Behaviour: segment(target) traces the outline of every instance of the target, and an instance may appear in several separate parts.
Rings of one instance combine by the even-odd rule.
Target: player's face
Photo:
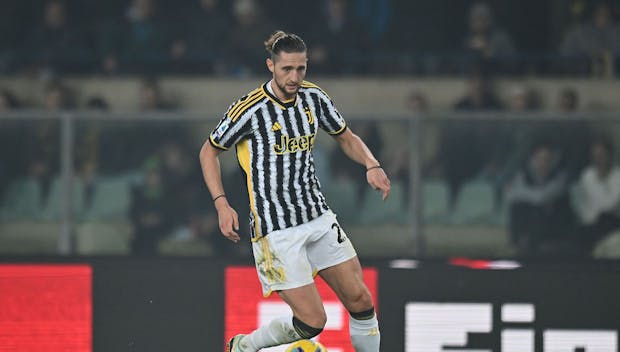
[[[281,52],[275,60],[267,59],[267,63],[268,67],[273,74],[273,80],[275,84],[274,90],[279,99],[288,100],[294,98],[306,74],[307,64],[307,59],[306,52],[296,53],[291,53]]]

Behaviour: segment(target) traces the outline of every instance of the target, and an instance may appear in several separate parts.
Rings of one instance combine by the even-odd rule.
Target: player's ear
[[[267,66],[269,70],[269,71],[273,73],[274,71],[274,63],[272,59],[271,58],[267,58],[266,61]]]

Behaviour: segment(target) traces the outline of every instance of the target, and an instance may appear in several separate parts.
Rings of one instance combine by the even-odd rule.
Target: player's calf
[[[292,342],[303,339],[309,339],[318,335],[323,329],[323,327],[313,327],[294,317],[293,316],[292,320],[290,316],[274,319],[267,325],[261,327],[249,334],[241,338],[237,343],[238,348],[226,352],[255,352],[263,348],[275,346]]]

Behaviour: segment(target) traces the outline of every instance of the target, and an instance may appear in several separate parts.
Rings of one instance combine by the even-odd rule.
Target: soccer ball
[[[286,350],[286,352],[327,352],[327,350],[321,343],[310,340],[300,340],[290,345]]]

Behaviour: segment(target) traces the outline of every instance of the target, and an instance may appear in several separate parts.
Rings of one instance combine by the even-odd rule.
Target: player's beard
[[[281,84],[277,81],[275,81],[277,87],[280,92],[285,98],[284,100],[288,100],[293,99],[296,95],[299,89],[299,85],[296,85],[294,91],[292,92],[288,90],[287,89],[287,85],[285,84]]]

